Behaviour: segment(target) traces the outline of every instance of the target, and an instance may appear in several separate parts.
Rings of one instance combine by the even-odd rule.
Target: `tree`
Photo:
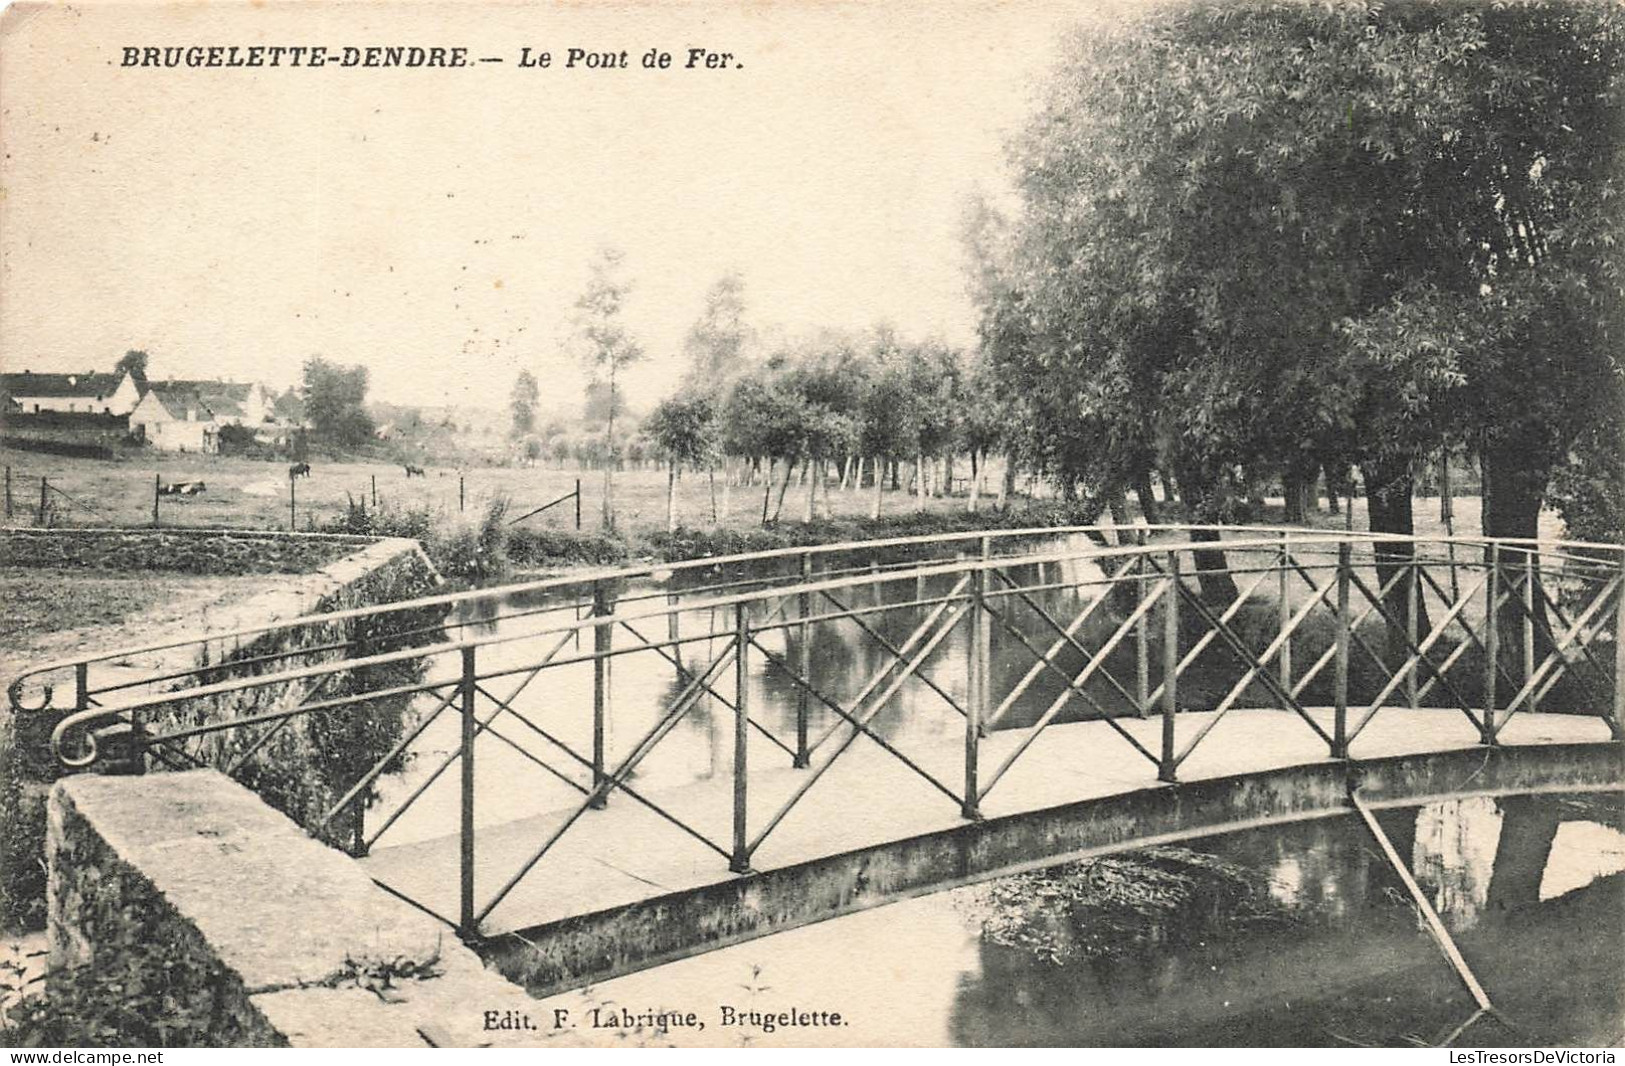
[[[361,365],[339,365],[316,355],[304,362],[303,375],[306,418],[313,435],[319,441],[338,448],[354,448],[370,441],[374,432],[373,422],[365,407],[368,384],[368,369]]]
[[[1255,2],[1152,9],[1123,30],[1075,37],[1046,103],[1015,147],[1024,203],[996,299],[983,300],[984,325],[1015,316],[1022,341],[1009,355],[1034,382],[1033,421],[1052,430],[1051,467],[1100,482],[1145,460],[1144,443],[1164,440],[1192,518],[1227,521],[1243,489],[1235,472],[1274,469],[1300,485],[1316,467],[1360,466],[1376,499],[1374,530],[1408,532],[1412,478],[1421,460],[1454,436],[1478,450],[1486,471],[1486,533],[1530,536],[1550,468],[1611,393],[1598,371],[1620,323],[1619,212],[1605,209],[1619,189],[1621,9],[1568,1],[1473,5]]]
[[[617,383],[618,375],[627,367],[644,358],[644,350],[623,322],[622,312],[632,284],[623,277],[624,252],[606,247],[589,264],[589,280],[585,290],[576,302],[575,334],[582,358],[591,373],[593,382],[605,385],[608,395],[605,443],[609,459],[604,468],[602,523],[607,532],[615,528],[613,494],[614,458],[617,453],[615,421],[619,404]]]
[[[644,422],[643,429],[668,466],[667,505],[667,531],[676,530],[675,485],[682,467],[696,468],[713,462],[719,444],[715,402],[708,396],[670,397],[657,405]]]
[[[882,509],[886,463],[917,455],[920,449],[921,401],[910,360],[893,332],[885,327],[874,330],[870,353],[869,386],[859,403],[858,444],[864,452],[873,457],[875,476],[871,517],[879,519]]]
[[[510,401],[512,417],[511,436],[521,438],[531,433],[535,427],[535,413],[539,397],[538,383],[533,375],[527,370],[521,370],[516,378]]]
[[[147,381],[147,373],[149,362],[149,355],[146,351],[133,349],[126,352],[115,365],[115,373],[120,374],[129,373],[139,387],[144,388]]]
[[[707,292],[701,315],[691,327],[684,341],[684,353],[690,364],[685,377],[685,388],[713,391],[727,384],[745,368],[748,350],[754,336],[744,321],[744,280],[737,271],[730,271],[718,279]]]

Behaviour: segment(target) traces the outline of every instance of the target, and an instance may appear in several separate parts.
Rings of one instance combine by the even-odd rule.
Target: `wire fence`
[[[3,522],[10,526],[51,528],[138,527],[214,527],[310,530],[327,530],[386,513],[481,518],[499,502],[510,523],[525,528],[582,529],[582,479],[573,472],[506,470],[425,470],[415,467],[386,467],[357,471],[353,463],[327,470],[316,464],[267,465],[265,470],[145,469],[115,468],[65,472],[41,466],[5,464],[3,471]]]

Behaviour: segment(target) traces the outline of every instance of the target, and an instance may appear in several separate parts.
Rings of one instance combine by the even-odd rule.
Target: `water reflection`
[[[721,950],[556,998],[549,1005],[580,1004],[584,999],[653,1006],[736,1002],[743,983],[772,988],[767,1000],[840,1011],[852,1020],[837,1042],[923,1045],[1238,1046],[1415,1045],[1437,1043],[1472,1014],[1474,1005],[1425,931],[1398,880],[1356,819],[1347,816],[1249,831],[1063,866],[896,904]],[[1615,1045],[1625,1036],[1621,1007],[1625,1000],[1625,847],[1619,794],[1460,799],[1380,813],[1381,821],[1456,937],[1465,957],[1515,1031],[1490,1020],[1470,1027],[1457,1041],[1463,1045]]]

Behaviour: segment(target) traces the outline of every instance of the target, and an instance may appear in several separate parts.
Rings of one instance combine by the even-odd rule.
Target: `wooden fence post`
[[[575,481],[574,503],[575,517],[575,530],[579,533],[581,529],[581,516],[582,512],[581,501],[581,482],[578,477]]]
[[[48,497],[48,478],[42,475],[40,485],[40,492],[39,505],[36,520],[36,525],[41,526],[47,525],[48,521],[49,502]]]

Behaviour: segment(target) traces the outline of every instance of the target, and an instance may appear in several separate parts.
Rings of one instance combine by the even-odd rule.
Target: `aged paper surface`
[[[148,417],[98,393],[86,411],[140,421],[166,463],[126,459],[128,476],[90,477],[61,455],[7,450],[6,518],[19,527],[190,525],[333,532],[396,492],[453,518],[491,503],[542,510],[574,497],[576,531],[611,513],[590,456],[553,454],[543,422],[575,423],[596,374],[581,355],[583,293],[606,246],[630,280],[624,322],[642,350],[611,389],[607,409],[640,418],[692,376],[692,330],[719,278],[742,277],[759,352],[819,334],[895,333],[965,351],[980,343],[964,240],[973,204],[1007,211],[1017,198],[1005,147],[1030,118],[1067,32],[1108,28],[1123,8],[1108,2],[447,3],[253,0],[241,3],[13,3],[0,24],[0,362],[8,375],[106,374],[127,350],[147,353],[146,374],[169,405]],[[534,1000],[474,972],[471,957],[376,959],[359,943],[334,974],[301,976],[261,1005],[275,1027],[320,1044],[885,1046],[1350,1043],[1337,1017],[1304,1022],[1298,997],[1320,1006],[1343,995],[1325,969],[1348,959],[1347,985],[1373,1004],[1390,968],[1410,974],[1406,995],[1472,1006],[1395,882],[1373,887],[1380,854],[1351,816],[1332,829],[1272,810],[1256,824],[1290,823],[1279,836],[1241,834],[1207,852],[1200,840],[1050,878],[1041,848],[990,885],[973,865],[904,887],[883,907],[863,892],[895,871],[853,867],[854,912],[823,923],[799,914],[761,939],[751,917],[795,902],[751,897],[724,914],[645,910],[615,937],[664,943],[661,922],[712,922],[689,945],[602,967],[591,984],[536,977]],[[1469,931],[1514,880],[1533,901],[1620,876],[1618,808],[1523,806],[1481,796],[1443,800],[1383,824],[1426,875],[1445,922]],[[205,668],[213,652],[199,634],[261,625],[242,604],[303,590],[291,564],[250,571],[239,591],[189,578],[161,588],[142,632],[47,622],[5,653],[3,676],[121,646],[199,639]],[[637,863],[670,847],[671,828],[644,820],[629,838],[604,821],[602,850],[571,872],[520,893],[530,902],[586,894],[578,912],[644,902],[671,887]],[[301,418],[277,405],[311,386],[311,359],[364,368],[371,416],[355,460],[292,452]],[[707,507],[761,526],[775,490],[772,458],[765,469],[692,466],[680,488],[687,521]],[[454,850],[431,860],[425,851],[372,856],[367,876],[408,885],[444,858],[444,877],[416,903],[452,927],[459,899]],[[650,796],[683,777],[724,779],[736,722],[713,705],[671,781],[649,772]],[[893,794],[858,780],[805,838],[838,855],[852,824],[880,823]],[[616,490],[639,528],[658,529],[675,483],[651,454]],[[217,459],[233,407],[257,403],[265,475]],[[705,658],[617,675],[617,694],[678,699]],[[538,839],[505,839],[492,815],[478,874],[482,894],[500,888]],[[1367,933],[1308,933],[1364,906],[1381,893],[1405,918]],[[998,664],[946,670],[944,700],[971,692],[979,669],[1021,676],[1033,660],[1007,641]],[[785,470],[774,513],[814,508],[826,473],[795,483]],[[1210,909],[1249,934],[1293,922],[1291,937],[1210,945]],[[645,629],[700,625],[712,642],[731,638],[725,610],[636,622]],[[1046,765],[1054,781],[1113,780],[1090,753]],[[965,727],[950,713],[913,738],[958,757]],[[529,971],[521,919],[491,957],[510,976]],[[519,375],[530,377],[536,432],[507,431]],[[456,839],[458,809],[450,791],[416,841]],[[908,461],[924,508],[927,457],[908,454],[887,498],[908,507]],[[431,987],[404,1030],[390,1021],[391,998],[412,981]],[[1620,926],[1589,897],[1573,921],[1600,921],[1599,952],[1619,946]],[[1289,766],[1301,751],[1264,730],[1240,746]],[[480,797],[499,806],[535,784],[522,764]],[[592,648],[592,591],[569,609],[575,649]],[[1371,1041],[1440,1036],[1432,1019],[1394,1022]],[[795,708],[789,682],[739,679],[765,702]],[[950,455],[938,495],[997,491],[984,472],[958,488]],[[9,381],[12,426],[43,411]],[[422,760],[457,751],[456,727],[413,755]],[[100,600],[106,590],[62,583],[49,598]],[[818,651],[854,677],[869,662],[835,648]],[[587,668],[559,703],[591,707]],[[447,430],[440,454],[414,436],[428,421]],[[1546,740],[1597,742],[1565,719]],[[1508,872],[1516,833],[1539,859]],[[1136,745],[1157,746],[1156,721],[1133,722]],[[1058,624],[1029,631],[1039,645],[1071,639]],[[704,796],[726,835],[729,795]],[[313,901],[309,921],[344,923]],[[56,679],[57,704],[73,684],[71,668]],[[1426,731],[1394,732],[1398,752]],[[1155,917],[1176,896],[1190,910]],[[477,604],[456,625],[478,627]]]

